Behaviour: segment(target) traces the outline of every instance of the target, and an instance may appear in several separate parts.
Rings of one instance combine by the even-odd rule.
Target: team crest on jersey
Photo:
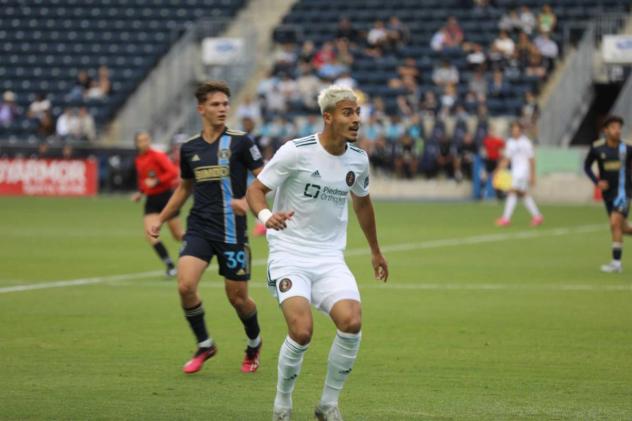
[[[284,293],[290,290],[292,286],[292,281],[288,278],[283,278],[279,283],[279,291],[282,293]]]
[[[230,149],[220,149],[218,155],[219,159],[222,159],[227,160],[230,158],[231,154],[231,153]]]
[[[356,177],[354,172],[353,171],[349,171],[346,176],[346,183],[350,188],[355,183],[355,179]]]

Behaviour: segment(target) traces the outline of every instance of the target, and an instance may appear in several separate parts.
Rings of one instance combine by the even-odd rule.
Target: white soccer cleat
[[[319,404],[316,408],[314,414],[316,418],[320,421],[344,421],[337,405],[327,406]]]
[[[621,264],[619,263],[611,262],[609,263],[601,266],[601,271],[605,273],[619,273],[623,272],[623,269]]]
[[[291,409],[289,408],[273,408],[273,415],[272,420],[275,421],[291,421]]]

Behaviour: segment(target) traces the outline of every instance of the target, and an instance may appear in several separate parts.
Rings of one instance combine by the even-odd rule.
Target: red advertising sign
[[[98,183],[97,163],[93,160],[66,160],[44,159],[0,159],[0,195],[28,195],[51,196],[87,196],[96,195]]]

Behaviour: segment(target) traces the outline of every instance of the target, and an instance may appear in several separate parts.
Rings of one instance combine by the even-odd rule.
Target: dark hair
[[[516,126],[521,130],[523,130],[523,126],[521,122],[517,120],[513,121],[512,121],[510,125],[510,128],[514,128],[512,127]]]
[[[199,104],[200,104],[206,101],[208,95],[212,93],[219,92],[226,94],[226,96],[230,98],[230,89],[225,81],[212,80],[199,84],[195,92],[195,96]]]
[[[605,119],[603,124],[603,128],[607,128],[610,124],[614,123],[618,123],[623,126],[624,122],[624,121],[622,117],[615,115],[610,115]]]

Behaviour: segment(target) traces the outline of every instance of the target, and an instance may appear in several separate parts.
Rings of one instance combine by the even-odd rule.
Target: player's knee
[[[185,281],[181,280],[179,280],[178,285],[178,289],[180,296],[184,297],[192,295],[196,293],[196,289],[195,285]]]
[[[301,326],[299,327],[295,327],[290,330],[290,337],[300,345],[306,345],[310,343],[313,331],[311,326]]]
[[[229,292],[228,297],[230,303],[235,309],[239,311],[241,309],[246,305],[247,301],[247,297],[243,296],[242,294],[236,293],[230,293]]]
[[[361,316],[358,314],[350,314],[338,322],[338,329],[346,333],[356,333],[360,332],[361,328]]]

